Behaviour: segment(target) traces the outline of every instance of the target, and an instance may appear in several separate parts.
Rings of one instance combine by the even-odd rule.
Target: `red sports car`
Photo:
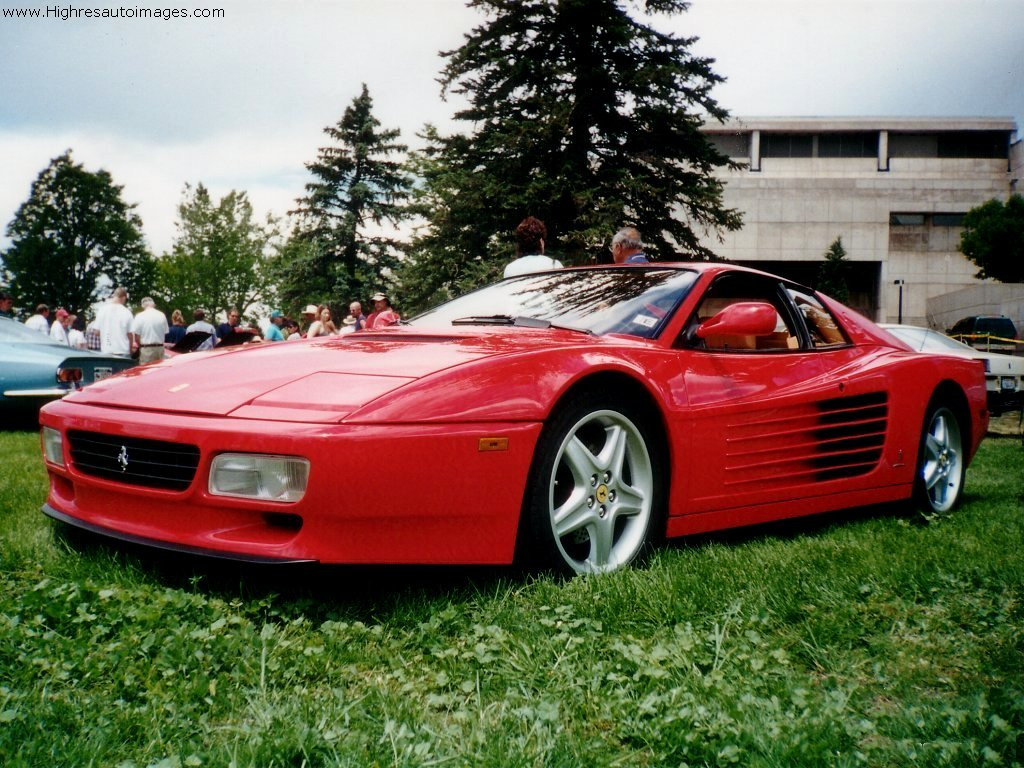
[[[722,264],[652,264],[565,269],[511,278],[449,302],[396,328],[176,357],[104,380],[42,409],[42,446],[51,484],[44,513],[68,524],[152,546],[255,561],[349,563],[510,563],[517,557],[569,572],[604,572],[622,568],[658,539],[913,497],[929,511],[948,511],[961,497],[965,470],[987,428],[984,370],[980,361],[920,354],[858,314],[804,287],[764,273]]]

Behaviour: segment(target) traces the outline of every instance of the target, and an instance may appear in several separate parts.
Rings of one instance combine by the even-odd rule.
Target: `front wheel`
[[[952,509],[960,500],[964,483],[966,461],[959,419],[950,408],[942,405],[930,407],[926,418],[919,451],[918,465],[915,477],[915,494],[919,503],[927,513],[943,513]]]
[[[642,409],[611,404],[603,398],[583,397],[557,414],[541,436],[530,477],[525,512],[531,558],[565,573],[607,573],[633,562],[651,540],[660,534],[661,457],[652,426]]]

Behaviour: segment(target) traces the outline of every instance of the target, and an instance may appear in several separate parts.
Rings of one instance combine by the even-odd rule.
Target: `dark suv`
[[[1010,318],[1002,315],[981,315],[967,317],[959,320],[946,334],[976,348],[1011,354],[1016,353],[1024,354],[1024,345],[1020,342],[1016,327]]]

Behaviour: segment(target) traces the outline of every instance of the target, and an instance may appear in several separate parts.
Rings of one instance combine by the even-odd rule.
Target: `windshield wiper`
[[[514,325],[516,319],[509,315],[491,315],[487,316],[469,316],[451,320],[451,325],[490,325],[509,326]]]
[[[487,316],[469,316],[452,320],[452,325],[486,325],[509,326],[532,328],[565,330],[590,335],[594,333],[588,329],[557,324],[547,320],[528,316],[494,315]]]

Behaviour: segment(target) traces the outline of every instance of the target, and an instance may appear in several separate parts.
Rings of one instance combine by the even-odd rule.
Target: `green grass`
[[[953,515],[926,522],[915,516],[872,510],[704,538],[657,552],[646,566],[606,577],[564,581],[497,570],[324,568],[295,571],[239,569],[163,559],[154,564],[152,553],[67,542],[39,512],[46,486],[34,433],[0,434],[0,766],[726,766],[1012,766],[1024,763],[1024,452],[1018,440],[988,439],[968,474],[967,502]]]

